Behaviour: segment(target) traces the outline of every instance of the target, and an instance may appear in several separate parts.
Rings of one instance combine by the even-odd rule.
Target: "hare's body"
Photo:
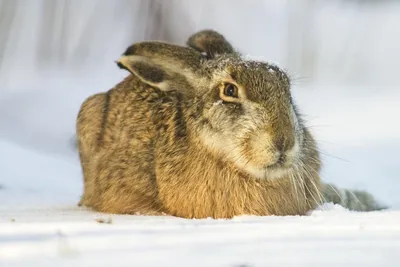
[[[81,204],[88,206],[103,212],[132,214],[136,213],[153,214],[161,212],[173,215],[190,218],[202,218],[206,217],[225,218],[243,214],[264,215],[288,215],[303,214],[315,207],[318,195],[319,181],[318,172],[318,162],[312,163],[314,172],[304,173],[305,179],[301,184],[289,177],[271,180],[256,179],[215,158],[211,152],[203,149],[192,149],[193,145],[199,141],[195,133],[189,131],[179,108],[188,108],[192,110],[187,116],[196,116],[198,109],[193,103],[184,103],[178,94],[166,94],[143,84],[136,76],[130,75],[125,80],[105,94],[98,94],[88,99],[83,105],[78,120],[78,134],[85,180],[85,191]],[[307,155],[313,159],[317,155]],[[312,150],[308,153],[317,153]]]
[[[189,218],[230,218],[237,215],[301,215],[314,208],[320,199],[319,158],[314,141],[307,129],[303,127],[297,113],[290,103],[290,96],[285,89],[287,85],[286,77],[275,69],[260,77],[266,80],[271,99],[266,98],[257,106],[245,99],[255,97],[253,89],[264,86],[262,80],[254,85],[252,80],[248,80],[247,93],[237,100],[232,98],[218,95],[218,88],[200,94],[186,91],[174,90],[164,90],[171,82],[180,81],[172,88],[190,90],[192,75],[182,82],[182,76],[164,82],[165,77],[171,78],[170,64],[160,71],[157,65],[148,65],[141,57],[132,70],[139,75],[132,74],[108,92],[89,97],[82,105],[77,122],[77,135],[85,185],[81,204],[102,212],[132,214],[167,214]],[[139,45],[129,52],[147,56],[147,52],[158,53],[152,49],[141,51]],[[238,88],[248,75],[241,77],[240,71],[228,79],[238,81]],[[225,133],[225,124],[237,119],[241,123]],[[235,114],[217,123],[213,122],[228,113]],[[182,73],[192,67],[196,69],[196,64],[183,68]],[[275,88],[282,88],[282,93],[275,94]],[[254,116],[244,116],[246,112],[254,112]],[[228,139],[231,131],[234,136],[231,143]],[[256,65],[254,73],[261,72],[257,68],[265,67]],[[264,103],[268,103],[267,113],[264,113]],[[201,77],[194,82],[205,83]],[[142,75],[140,71],[152,69]],[[173,51],[169,50],[165,52],[170,56]]]

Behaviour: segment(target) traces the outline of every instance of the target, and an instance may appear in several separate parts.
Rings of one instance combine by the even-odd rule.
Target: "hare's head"
[[[288,76],[278,67],[267,63],[243,59],[221,35],[213,31],[202,31],[190,37],[188,41],[188,47],[158,42],[144,42],[135,44],[128,48],[118,62],[119,67],[126,69],[146,83],[163,91],[177,91],[182,94],[182,98],[188,108],[186,116],[188,129],[192,138],[219,158],[234,165],[238,170],[259,178],[271,179],[280,177],[299,163],[303,141],[303,127],[293,104],[290,92],[290,82]]]

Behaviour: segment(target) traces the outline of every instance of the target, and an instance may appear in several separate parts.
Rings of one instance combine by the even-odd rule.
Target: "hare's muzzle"
[[[276,168],[289,168],[292,164],[298,153],[299,149],[298,141],[296,139],[296,134],[294,125],[290,120],[286,121],[281,116],[279,120],[271,120],[267,123],[267,127],[263,127],[250,134],[250,138],[247,139],[245,144],[247,157],[253,166],[261,169]]]

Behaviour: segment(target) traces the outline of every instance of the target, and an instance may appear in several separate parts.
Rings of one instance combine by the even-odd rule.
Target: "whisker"
[[[297,200],[298,204],[300,204],[299,196],[297,186],[297,182],[294,178],[292,173],[290,173],[289,177],[292,184],[294,188],[295,194],[295,196]]]
[[[317,194],[317,196],[320,200],[319,205],[320,205],[325,202],[325,198],[324,197],[321,193],[319,188],[316,184],[314,180],[310,178],[316,175],[319,175],[319,173],[312,168],[309,167],[302,163],[301,162],[301,166],[303,170],[306,174],[310,176],[309,182],[310,181],[312,186],[314,187],[315,191]],[[316,174],[314,175],[312,175],[311,171],[312,171]],[[309,191],[312,196],[313,194],[310,189]]]
[[[339,198],[341,203],[343,203],[343,198],[341,194],[335,189],[335,187],[330,184],[324,184],[330,186],[332,190],[336,193]]]
[[[339,160],[349,163],[352,162],[348,160],[343,158],[332,155],[328,153],[319,151],[320,154],[333,158]]]

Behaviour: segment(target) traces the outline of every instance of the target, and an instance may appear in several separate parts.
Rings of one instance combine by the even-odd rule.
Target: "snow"
[[[223,101],[221,100],[219,100],[215,102],[214,101],[213,106],[215,106],[222,105],[223,103]]]
[[[49,206],[45,208],[36,208],[0,209],[0,258],[4,266],[176,266],[338,266],[398,266],[400,243],[400,212],[392,211],[361,213],[349,212],[338,206],[325,207],[325,211],[315,211],[308,216],[298,217],[263,217],[243,216],[228,220],[190,220],[168,217],[112,216],[112,224],[102,224],[95,221],[99,218],[108,219],[109,216],[90,212],[71,206]]]

